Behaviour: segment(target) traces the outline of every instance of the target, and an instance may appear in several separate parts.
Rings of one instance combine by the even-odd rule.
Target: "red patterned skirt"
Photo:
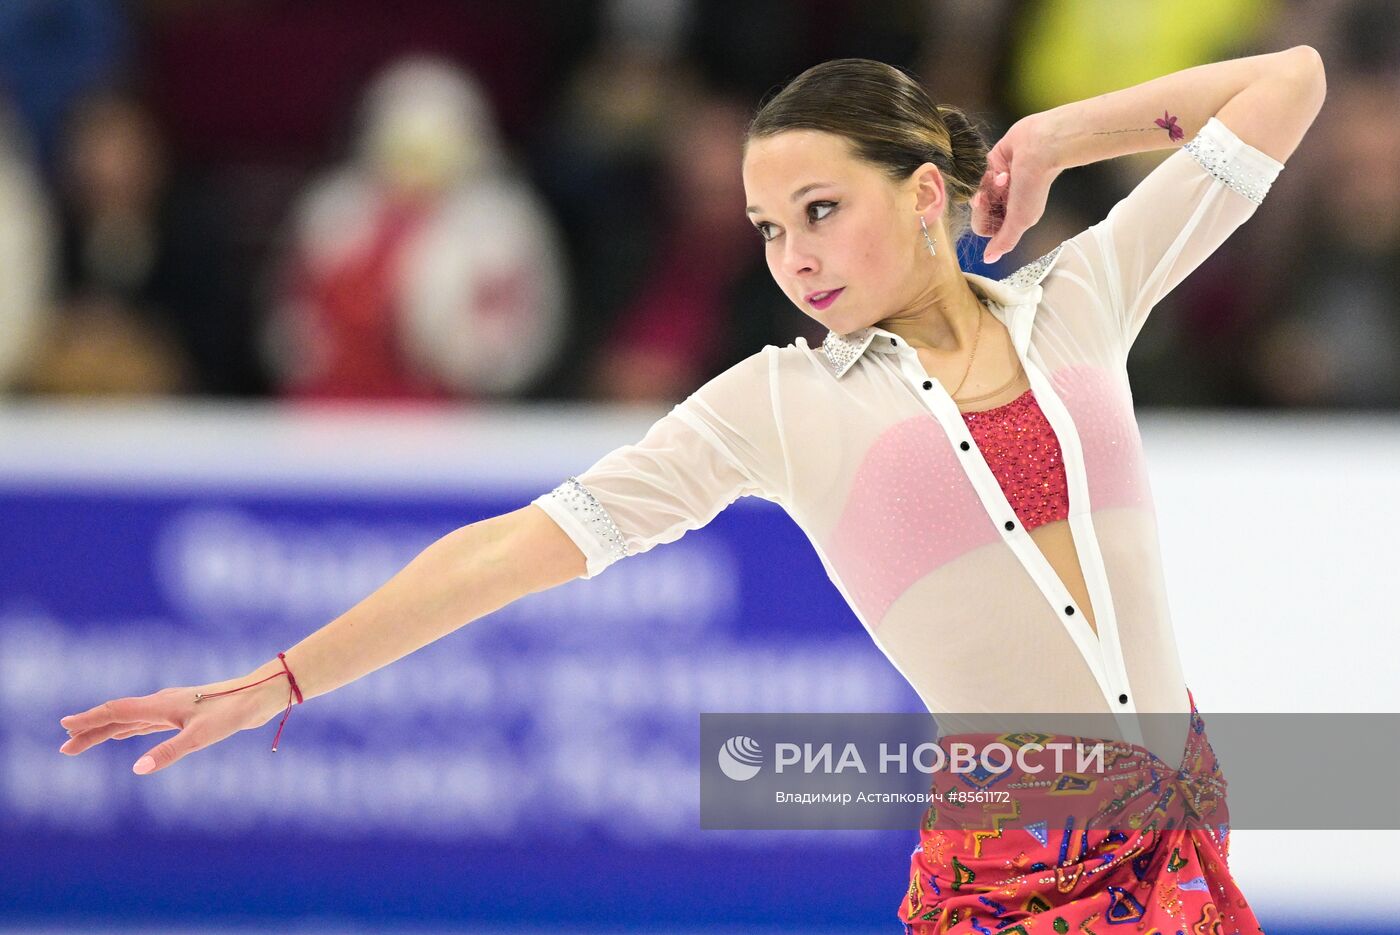
[[[1143,746],[1106,741],[1108,771],[1073,790],[1093,806],[1089,821],[1071,816],[1051,821],[1028,821],[1038,790],[1018,794],[1014,820],[1005,804],[986,802],[952,811],[945,805],[929,805],[920,830],[920,842],[912,854],[909,886],[898,912],[908,935],[963,933],[986,935],[1029,935],[1129,931],[1143,935],[1261,935],[1263,931],[1227,868],[1229,819],[1224,801],[1225,782],[1193,699],[1183,763],[1175,771]],[[1025,735],[960,735],[945,739],[986,738],[1013,745]],[[1058,790],[1045,789],[1044,795],[1063,794],[1064,777],[1057,777]],[[1036,735],[1068,742],[1082,739],[1065,735]]]

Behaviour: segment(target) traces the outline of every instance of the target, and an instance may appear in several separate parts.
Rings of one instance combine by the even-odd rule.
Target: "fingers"
[[[975,210],[978,214],[973,231],[980,236],[989,236],[993,238],[984,248],[984,258],[986,262],[993,262],[1009,248],[1003,248],[996,238],[1006,227],[1006,209],[1009,190],[1009,173],[1004,171],[994,175],[988,170],[988,178],[983,188],[974,196]]]
[[[73,733],[65,743],[60,746],[60,752],[70,755],[76,755],[109,739],[118,739],[156,730],[170,729],[144,722],[137,723],[115,723]]]
[[[108,701],[80,713],[60,718],[60,724],[71,732],[76,732],[100,726],[105,723],[109,723],[114,719],[111,710],[112,702]]]
[[[108,701],[80,713],[60,718],[60,725],[71,731],[83,731],[115,723],[131,723],[147,720],[153,720],[154,707],[157,703],[152,695],[142,697],[127,697]]]
[[[136,774],[143,775],[164,769],[189,754],[203,748],[207,744],[199,739],[192,728],[185,728],[175,736],[153,748],[140,758],[132,767]]]
[[[1008,190],[1005,220],[1001,229],[989,244],[985,255],[990,263],[1016,247],[1022,234],[1033,226],[1043,214],[1048,194],[1048,182],[1043,182],[1037,175],[1022,179],[1021,187],[1015,191]]]
[[[177,734],[148,751],[133,764],[133,772],[142,775],[163,769],[192,753],[219,741],[249,726],[254,718],[253,706],[246,704],[204,706],[207,710],[196,712],[194,699],[199,688],[208,686],[179,686],[164,689],[146,696],[114,699],[77,714],[60,718],[70,737],[60,748],[60,752],[75,755],[109,739],[121,739],[161,731],[178,730]]]

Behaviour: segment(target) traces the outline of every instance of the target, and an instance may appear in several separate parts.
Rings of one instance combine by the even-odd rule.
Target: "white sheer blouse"
[[[873,640],[934,714],[1056,711],[1113,713],[1136,743],[1133,713],[1190,711],[1162,574],[1155,512],[1126,369],[1126,357],[1150,310],[1255,211],[1284,165],[1245,142],[1213,116],[1194,138],[1156,167],[1100,221],[1000,281],[964,272],[969,284],[1008,329],[1034,395],[1059,442],[1069,493],[1069,524],[1094,626],[1016,516],[952,399],[901,339],[878,326],[827,337],[818,349],[801,338],[784,347],[769,345],[706,383],[654,424],[639,442],[618,448],[536,500],[588,558],[585,577],[704,525],[739,496],[759,496],[781,505],[808,536],[828,575]]]

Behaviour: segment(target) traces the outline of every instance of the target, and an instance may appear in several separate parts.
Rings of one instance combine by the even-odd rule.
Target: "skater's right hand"
[[[1052,183],[1063,170],[1054,146],[1049,125],[1041,115],[1033,114],[1016,122],[988,153],[987,166],[978,191],[972,198],[971,228],[975,234],[992,238],[983,247],[985,262],[994,262],[1017,245],[1023,234],[1039,221],[1044,212]]]
[[[109,739],[120,739],[174,729],[180,732],[151,749],[132,766],[139,776],[163,769],[194,752],[218,742],[242,730],[261,726],[286,709],[289,689],[285,678],[276,678],[239,692],[194,702],[196,694],[225,691],[265,677],[272,669],[261,669],[253,676],[197,686],[168,687],[147,695],[108,700],[85,711],[63,717],[60,722],[70,735],[59,751],[74,756]]]

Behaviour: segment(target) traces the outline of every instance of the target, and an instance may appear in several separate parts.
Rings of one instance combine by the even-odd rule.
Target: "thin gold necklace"
[[[993,391],[975,396],[966,397],[956,402],[967,403],[975,402],[999,395],[1019,381],[1023,368],[1018,365],[1017,369],[1009,380],[1000,387]]]
[[[978,321],[972,351],[970,355],[968,364],[962,378],[957,386],[950,394],[950,398],[955,398],[957,393],[965,382],[970,371],[975,355],[980,334],[981,326],[983,315],[979,313]],[[979,301],[979,312],[985,311],[985,305]]]

